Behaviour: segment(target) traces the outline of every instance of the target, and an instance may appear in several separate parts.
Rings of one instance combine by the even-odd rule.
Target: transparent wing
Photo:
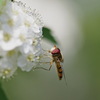
[[[47,50],[43,50],[41,56],[40,54],[39,58],[36,63],[37,63],[35,67],[34,66],[33,70],[38,69],[50,70],[52,65],[51,63],[52,59],[52,57],[48,51]]]

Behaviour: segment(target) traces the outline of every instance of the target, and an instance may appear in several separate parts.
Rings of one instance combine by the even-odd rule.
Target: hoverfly
[[[62,55],[60,51],[60,49],[55,46],[49,51],[51,53],[52,57],[52,64],[54,61],[57,69],[59,80],[61,80],[63,76],[63,72],[62,68],[61,63],[63,63],[63,60]]]
[[[43,63],[50,63],[50,65],[49,69],[48,69],[41,67],[36,67],[33,69],[43,69],[49,71],[50,71],[51,68],[53,63],[55,63],[56,66],[59,79],[60,80],[61,80],[63,76],[64,78],[67,86],[67,83],[64,71],[62,67],[62,64],[60,64],[64,62],[60,49],[56,46],[55,47],[55,44],[53,48],[50,48],[52,49],[47,52],[51,54],[51,56],[48,56],[52,59],[51,60],[50,62],[42,62]],[[40,63],[41,63],[41,62],[40,62]]]

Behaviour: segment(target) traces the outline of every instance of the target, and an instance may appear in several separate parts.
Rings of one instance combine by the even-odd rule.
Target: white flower
[[[9,13],[9,12],[11,9],[11,5],[10,0],[1,0],[0,3],[1,3],[0,6],[0,14],[5,13],[3,12],[8,13]]]
[[[31,70],[33,67],[34,66],[36,65],[34,61],[35,61],[34,55],[31,53],[27,53],[29,54],[21,55],[18,60],[18,65],[23,71],[27,71],[27,72]]]
[[[14,74],[18,67],[21,68],[22,71],[27,71],[27,72],[31,70],[34,66],[36,66],[39,56],[42,54],[42,48],[41,44],[42,32],[43,23],[41,19],[39,14],[37,14],[36,10],[32,10],[21,2],[20,1],[18,2],[16,1],[12,2],[9,0],[5,0],[3,1],[3,5],[4,6],[0,7],[0,77],[5,78],[10,78]]]
[[[20,36],[18,34],[19,31],[15,31],[9,32],[11,33],[3,32],[4,31],[0,32],[0,45],[2,49],[6,51],[11,50],[12,50],[18,46],[22,45],[22,43],[19,38]],[[13,35],[12,33],[13,32]]]
[[[15,72],[17,69],[16,63],[14,63],[14,58],[12,63],[12,59],[6,57],[2,57],[1,55],[0,62],[0,77],[4,78],[3,79],[12,77]]]
[[[35,46],[29,45],[31,46],[27,45],[25,46],[26,48],[27,49],[23,48],[25,49],[21,50],[22,54],[19,56],[18,61],[18,66],[24,71],[30,71],[35,65],[36,67],[36,65],[38,61],[37,57],[38,59],[42,53],[42,49],[40,44],[38,44]],[[27,47],[28,46],[30,47]]]

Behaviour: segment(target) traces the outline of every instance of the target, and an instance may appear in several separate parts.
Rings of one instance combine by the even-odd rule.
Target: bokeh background
[[[51,29],[52,33],[52,34],[58,42],[58,45],[61,49],[64,56],[64,70],[66,75],[67,83],[67,87],[64,80],[59,81],[56,70],[55,66],[54,65],[50,71],[50,72],[42,70],[38,70],[29,72],[30,73],[24,72],[22,72],[19,70],[13,79],[6,81],[2,81],[3,88],[9,100],[100,100],[100,0],[20,0],[24,3],[25,3],[33,9],[37,9],[43,18],[45,26]],[[46,49],[50,49],[54,44],[51,42],[47,40],[43,40],[43,47]],[[44,65],[46,68],[50,66]]]

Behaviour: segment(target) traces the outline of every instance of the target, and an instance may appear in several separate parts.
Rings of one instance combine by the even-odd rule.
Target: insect
[[[50,71],[51,68],[53,63],[55,63],[58,75],[60,81],[64,76],[64,78],[67,86],[67,83],[64,71],[62,67],[62,63],[64,62],[60,49],[56,46],[54,45],[53,49],[52,47],[51,50],[47,51],[52,55],[48,57],[52,58],[51,59],[51,61],[49,62],[44,62],[45,63],[50,63],[50,65],[49,69],[48,69],[41,67],[37,67],[34,69],[42,69]],[[43,62],[42,62],[42,63],[43,63]]]
[[[59,80],[61,80],[63,76],[63,71],[61,63],[63,63],[63,60],[62,55],[60,51],[60,49],[55,46],[49,51],[51,53],[52,57],[52,64],[54,61],[57,69]]]

